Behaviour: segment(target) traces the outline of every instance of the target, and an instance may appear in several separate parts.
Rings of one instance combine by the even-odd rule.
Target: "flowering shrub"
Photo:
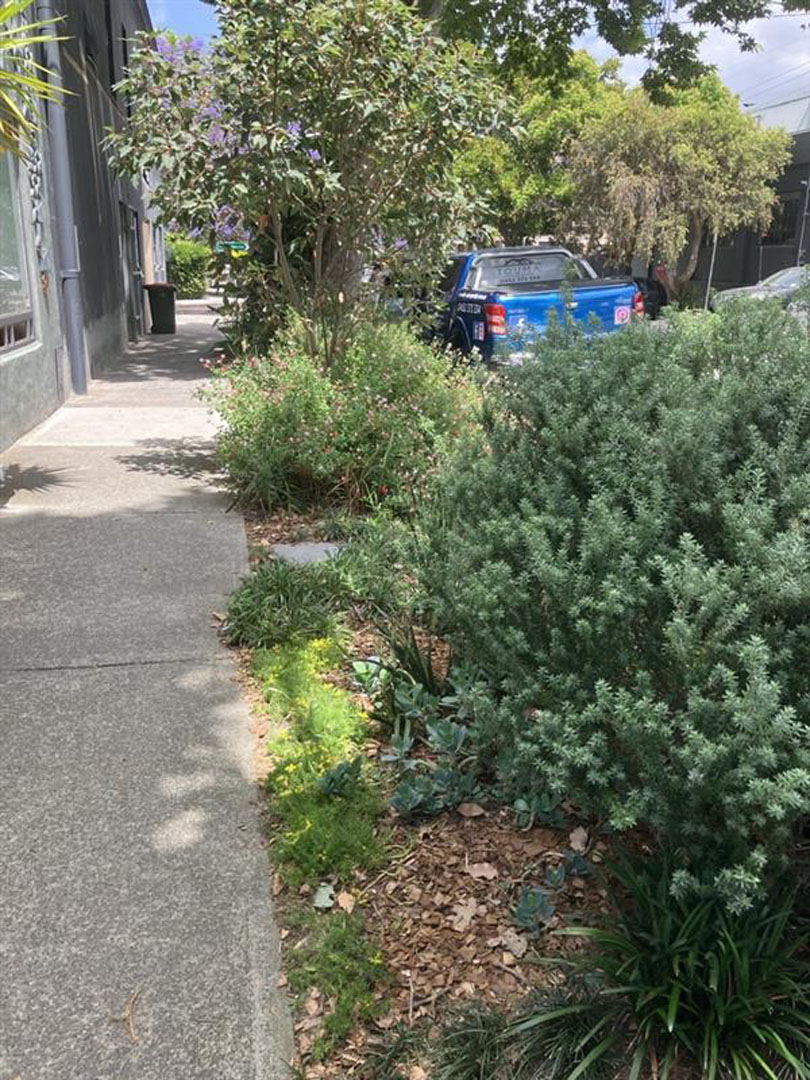
[[[746,907],[764,879],[781,865],[810,795],[810,344],[790,315],[763,304],[709,316],[682,315],[665,334],[644,328],[590,340],[569,332],[551,336],[540,348],[537,361],[510,380],[487,422],[487,453],[466,454],[454,462],[440,486],[440,514],[430,529],[424,576],[437,615],[454,640],[458,655],[480,668],[491,686],[491,706],[478,718],[488,736],[535,788],[566,794],[620,831],[643,823],[673,847],[677,864],[675,888],[713,887],[736,909]]]
[[[374,503],[390,497],[406,498],[434,469],[441,450],[475,425],[477,394],[468,378],[451,370],[449,357],[418,341],[405,326],[366,324],[360,330],[342,358],[327,372],[309,355],[297,326],[280,335],[267,358],[246,357],[218,373],[210,398],[226,423],[219,442],[219,453],[233,486],[243,500],[268,508],[278,504],[303,503],[322,496],[354,505]]]
[[[383,264],[401,287],[421,288],[427,275],[440,270],[448,248],[475,223],[477,208],[452,171],[458,146],[477,132],[489,129],[503,108],[503,97],[474,48],[459,48],[437,37],[431,25],[400,0],[219,0],[220,35],[209,52],[173,35],[142,36],[120,90],[133,105],[129,123],[108,142],[115,164],[130,175],[152,170],[159,178],[152,205],[184,229],[203,228],[212,243],[248,242],[251,250],[231,265],[233,293],[243,299],[240,331],[251,313],[258,331],[267,312],[295,309],[301,319],[308,352],[318,347],[327,366],[352,337],[354,321],[376,289],[370,270]]]

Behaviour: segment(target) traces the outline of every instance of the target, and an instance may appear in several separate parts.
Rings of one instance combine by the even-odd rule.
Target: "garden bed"
[[[459,1008],[471,1005],[510,1007],[536,988],[560,981],[559,970],[539,960],[581,950],[583,939],[550,936],[548,931],[568,925],[588,924],[607,910],[607,895],[597,871],[609,848],[570,814],[560,829],[521,823],[513,811],[483,799],[429,817],[401,818],[389,806],[378,815],[375,830],[385,849],[384,866],[299,881],[276,868],[272,885],[283,944],[284,968],[282,986],[292,991],[297,1050],[296,1065],[305,1077],[371,1076],[381,1051],[407,1032],[428,1040]],[[289,728],[288,712],[273,705],[274,697],[257,672],[254,651],[237,648],[241,681],[253,708],[257,775],[264,784],[272,772],[278,737]],[[386,648],[376,628],[356,613],[349,616],[342,636],[339,661],[317,672],[320,683],[349,698],[363,715],[373,714],[374,704],[354,678],[352,662],[378,655]],[[323,1037],[339,1004],[338,995],[317,984],[320,973],[328,984],[335,973],[322,970],[315,954],[350,949],[349,968],[357,957],[358,940],[363,941],[360,976],[365,981],[362,995],[353,986],[343,993],[358,994],[360,1017],[345,1038]],[[326,535],[323,517],[281,513],[269,518],[249,517],[247,529],[255,566],[267,558],[272,543],[319,539]],[[383,726],[370,719],[361,749],[365,770],[373,774],[385,808],[397,780],[396,771],[385,761],[388,739]],[[551,879],[554,912],[533,928],[521,928],[514,917],[523,892]],[[416,631],[416,637],[440,676],[445,676],[449,653],[444,642]],[[273,793],[267,792],[266,815],[271,839],[283,829]],[[413,755],[428,770],[437,764],[429,748],[416,746]],[[329,907],[315,907],[324,886],[331,902]],[[562,869],[576,855],[581,874]],[[421,1065],[410,1066],[415,1078],[428,1075]]]

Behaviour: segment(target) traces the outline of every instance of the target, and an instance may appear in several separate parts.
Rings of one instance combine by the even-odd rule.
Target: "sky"
[[[741,53],[734,39],[717,31],[710,31],[702,48],[703,60],[715,64],[722,79],[747,105],[760,106],[810,94],[810,14],[790,15],[778,14],[771,18],[752,22],[746,26],[761,45],[761,50],[754,54]],[[155,27],[168,27],[180,33],[207,39],[217,31],[214,9],[198,0],[147,0]],[[609,46],[595,35],[583,37],[581,44],[602,61],[612,55]],[[628,82],[635,82],[645,67],[642,59],[630,58],[623,62],[623,73]]]

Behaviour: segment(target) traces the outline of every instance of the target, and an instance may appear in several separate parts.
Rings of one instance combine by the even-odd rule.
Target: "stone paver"
[[[338,554],[342,545],[332,542],[301,541],[294,543],[277,543],[273,545],[273,554],[283,561],[295,564],[302,565],[321,562]]]
[[[0,459],[0,737],[3,779],[0,788],[0,1080],[209,1080],[271,1080],[284,1076],[291,1051],[290,1020],[278,989],[278,937],[272,920],[267,859],[261,837],[248,710],[240,695],[231,659],[218,643],[213,615],[247,567],[243,525],[219,484],[209,441],[215,425],[196,395],[202,380],[198,357],[216,338],[211,316],[182,316],[177,338],[152,338],[92,385],[89,398],[74,400]],[[133,999],[133,1028],[117,1019]]]

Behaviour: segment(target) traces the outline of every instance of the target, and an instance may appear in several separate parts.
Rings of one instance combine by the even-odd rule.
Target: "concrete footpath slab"
[[[197,358],[216,340],[212,316],[181,316],[177,338],[150,340],[91,386],[89,398],[75,400],[0,458],[0,732],[3,776],[0,801],[0,1080],[273,1080],[286,1076],[292,1045],[289,1014],[277,985],[279,944],[272,917],[269,867],[261,833],[248,710],[238,688],[232,659],[218,643],[213,616],[247,566],[244,528],[218,483],[205,407],[195,396],[203,377]]]

